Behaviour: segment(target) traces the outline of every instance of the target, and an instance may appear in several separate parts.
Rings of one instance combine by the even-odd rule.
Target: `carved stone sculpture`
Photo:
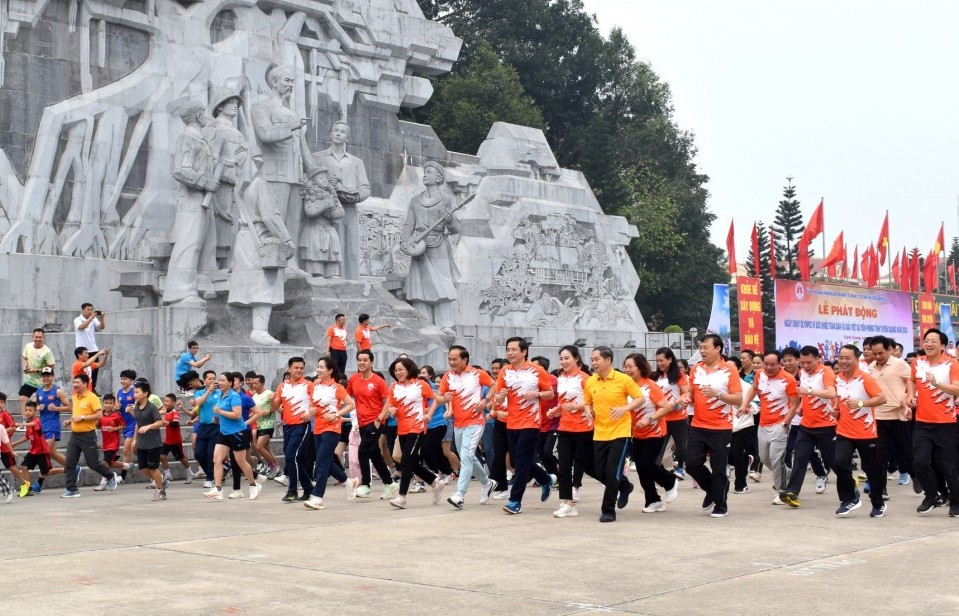
[[[411,200],[401,239],[401,250],[412,257],[405,285],[405,298],[412,306],[431,318],[432,322],[440,328],[452,330],[454,319],[452,302],[457,298],[456,285],[459,278],[459,272],[454,261],[448,234],[460,233],[461,226],[452,213],[455,208],[452,194],[446,189],[444,168],[438,163],[432,160],[424,164],[423,181],[426,189]]]
[[[335,187],[336,193],[345,211],[341,226],[341,244],[344,248],[344,276],[348,279],[354,280],[359,278],[360,248],[360,232],[356,204],[365,201],[370,195],[370,185],[362,159],[348,153],[346,149],[350,134],[350,128],[345,122],[339,121],[333,124],[330,134],[331,147],[316,153],[316,162],[326,167],[330,174],[330,183]]]
[[[335,223],[344,218],[344,209],[330,181],[325,167],[319,166],[310,175],[303,188],[304,214],[298,245],[298,250],[301,267],[311,275],[332,278],[340,278],[342,257],[340,238]]]
[[[285,225],[292,237],[298,237],[303,208],[299,188],[302,184],[304,173],[316,166],[309,150],[302,130],[306,123],[289,106],[295,83],[293,69],[278,65],[268,71],[266,79],[271,90],[268,98],[253,103],[251,117],[258,146],[263,156],[262,178],[269,182],[283,217]]]
[[[262,169],[258,169],[257,176],[243,189],[242,198],[238,200],[240,225],[235,244],[232,267],[228,282],[229,286],[228,304],[252,307],[252,328],[250,339],[260,344],[275,345],[281,344],[267,332],[273,306],[284,303],[284,287],[286,262],[294,254],[293,239],[284,223],[270,184],[262,176]],[[253,160],[259,168],[263,160],[257,155]]]
[[[197,280],[199,271],[207,272],[215,270],[215,238],[213,234],[213,213],[210,205],[212,196],[220,187],[220,183],[214,176],[212,150],[202,134],[203,127],[207,122],[203,103],[183,97],[171,103],[170,113],[178,115],[186,125],[177,142],[172,163],[172,173],[178,184],[174,220],[169,239],[173,244],[163,295],[163,302],[184,305],[204,305],[205,301],[197,294]]]
[[[237,117],[241,101],[239,93],[223,87],[215,92],[209,106],[213,120],[203,129],[203,135],[211,147],[214,164],[214,176],[220,181],[220,186],[214,195],[212,202],[214,216],[218,267],[225,270],[229,265],[229,255],[238,229],[237,216],[237,207],[234,201],[235,187],[240,184],[248,155],[249,147],[244,136],[237,127]]]

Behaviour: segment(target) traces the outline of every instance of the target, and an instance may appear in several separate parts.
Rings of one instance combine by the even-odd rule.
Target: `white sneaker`
[[[575,505],[569,505],[564,501],[557,510],[552,513],[553,517],[557,518],[578,517],[578,511]]]
[[[580,498],[579,496],[579,492],[578,488],[574,487],[572,489],[572,499],[574,503],[579,502]]]
[[[169,470],[165,471],[163,476],[164,480],[169,481],[173,481],[173,477],[171,472]]]
[[[424,483],[417,481],[410,486],[409,493],[422,493],[426,491],[426,487]]]
[[[242,490],[234,490],[229,494],[228,498],[231,499],[241,499],[245,496]]]
[[[116,473],[117,483],[118,485],[122,485],[124,482],[124,478],[118,473]]]
[[[107,481],[105,478],[101,478],[101,482],[98,486],[93,488],[94,491],[105,491],[107,488]]]
[[[205,497],[220,501],[225,500],[221,489],[217,489],[215,486],[203,494]]]
[[[355,493],[355,497],[363,499],[371,498],[371,490],[368,486],[362,485],[356,489]]]
[[[661,501],[656,501],[644,507],[642,511],[646,513],[652,513],[665,511],[666,508],[664,503]]]
[[[487,504],[490,499],[493,492],[497,486],[497,481],[490,479],[488,479],[487,483],[482,486],[480,497],[480,505]]]
[[[407,505],[406,497],[402,496],[397,496],[389,501],[389,504],[397,508],[402,509],[406,509]]]
[[[748,478],[754,482],[760,482],[762,476],[760,472],[756,471],[750,471],[748,474]]]
[[[774,497],[772,501],[772,505],[783,505],[787,504],[782,501],[777,493]]]
[[[463,495],[457,492],[446,500],[448,503],[453,506],[457,509],[463,509],[464,499]]]
[[[432,485],[432,499],[434,506],[440,502],[442,492],[446,485],[446,484],[438,479],[436,479]]]
[[[195,474],[190,467],[186,471],[186,475],[185,484],[191,484],[196,475]]]
[[[208,481],[205,481],[202,487],[206,489],[211,489],[215,487],[214,481],[210,480],[206,480]]]
[[[281,475],[277,475],[274,479],[277,483],[279,483],[284,486],[288,486],[289,484],[289,479],[283,474],[279,474]]]
[[[249,500],[258,500],[260,496],[260,492],[262,487],[260,483],[255,483],[249,487]]]
[[[500,491],[494,493],[492,497],[493,500],[507,500],[509,497],[509,491]]]
[[[825,492],[828,481],[828,476],[817,476],[816,483],[816,488],[815,490],[816,494],[821,494]]]
[[[359,483],[359,479],[355,478],[348,478],[344,484],[347,492],[347,501],[354,501],[357,495],[357,490]]]
[[[320,510],[325,509],[322,498],[311,495],[309,499],[304,502],[304,506],[308,508],[316,510]]]
[[[257,483],[264,483],[268,481],[268,477],[264,474],[258,474],[255,479]]]
[[[397,494],[399,490],[399,486],[397,482],[393,482],[393,483],[385,485],[383,493],[380,498],[383,500],[390,500],[394,498]]]
[[[678,497],[679,491],[679,482],[678,480],[674,483],[674,487],[671,489],[666,491],[665,498],[665,503],[671,503],[675,501]]]

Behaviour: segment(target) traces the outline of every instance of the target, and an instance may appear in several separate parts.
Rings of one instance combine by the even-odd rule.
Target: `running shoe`
[[[350,502],[356,499],[357,493],[357,488],[359,485],[359,479],[355,478],[347,478],[345,484],[347,496],[347,500]]]
[[[578,517],[578,511],[575,505],[568,505],[567,503],[563,502],[557,510],[552,513],[553,517],[558,518]]]
[[[786,503],[780,498],[779,494],[776,494],[773,499],[771,503],[773,505],[785,505]]]
[[[322,498],[310,495],[310,499],[304,502],[304,506],[310,509],[319,510],[326,509]]]
[[[784,503],[793,508],[798,508],[800,505],[798,494],[791,492],[781,492],[779,496],[780,500]]]
[[[166,501],[167,499],[165,490],[157,490],[153,496],[151,501],[157,502],[162,501]]]
[[[704,498],[701,508],[705,511],[710,511],[714,506],[714,502],[711,495],[707,494]]]
[[[164,472],[163,477],[164,481],[168,483],[168,482],[173,480],[172,474],[170,470],[168,469]]]
[[[899,476],[897,484],[903,486],[908,485],[912,482],[910,476],[908,472],[903,472],[899,474]]]
[[[483,485],[480,495],[480,505],[487,504],[490,499],[493,492],[497,486],[497,482],[492,479],[488,479],[487,483]]]
[[[362,485],[355,490],[355,497],[363,499],[371,498],[372,492],[368,486]]]
[[[281,472],[279,466],[272,466],[268,468],[266,474],[269,479],[275,479]]]
[[[14,491],[10,490],[12,491],[7,492],[7,493],[4,500],[5,504],[7,504],[11,503],[14,497]]]
[[[817,476],[816,481],[816,486],[815,490],[816,494],[821,494],[825,492],[828,481],[828,476]],[[868,494],[868,485],[866,491]]]
[[[727,516],[728,512],[726,508],[717,505],[713,509],[710,515],[713,518],[723,518]]]
[[[309,485],[309,489],[304,491],[303,493],[297,500],[301,502],[305,502],[305,501],[309,500],[310,494],[312,493],[313,487]]]
[[[410,493],[423,493],[426,491],[426,487],[424,483],[419,481],[415,481],[411,486],[408,491]],[[394,483],[398,483],[398,481],[394,481]]]
[[[927,513],[931,512],[936,505],[936,498],[925,497],[917,508],[917,512],[922,515],[929,514]]]
[[[744,494],[749,492],[749,486],[747,485],[745,486],[744,486],[740,489],[734,489],[734,493],[737,494]]]
[[[399,490],[399,486],[397,482],[393,482],[386,485],[385,484],[383,493],[380,498],[382,500],[390,500],[394,498],[397,494]],[[434,491],[435,494],[435,488]]]
[[[186,484],[191,484],[194,478],[195,478],[195,474],[190,467],[186,471],[185,485]]]
[[[61,494],[61,498],[76,498],[81,496],[79,490],[73,489],[74,490],[67,489]]]
[[[260,494],[262,487],[260,483],[255,483],[249,487],[249,500],[259,500]]]
[[[505,513],[512,514],[517,514],[521,513],[522,509],[522,504],[518,501],[508,501],[506,505],[502,508]]]
[[[30,492],[30,485],[26,483],[25,483],[20,486],[19,495],[20,498],[25,498]]]
[[[625,486],[620,486],[619,494],[617,500],[617,509],[623,509],[627,506],[629,499],[630,495],[634,489],[633,483],[626,483]]]
[[[117,490],[119,476],[115,473],[107,482],[107,487],[110,492]]]
[[[293,503],[298,502],[298,497],[296,492],[288,492],[281,498],[282,502],[289,503]]]
[[[233,490],[228,496],[229,499],[240,499],[244,498],[245,495],[242,490]]]
[[[836,511],[836,515],[841,516],[846,516],[852,511],[861,507],[861,501],[857,498],[853,500],[844,501]]]
[[[264,474],[260,473],[255,476],[256,483],[264,483],[269,480],[268,476]]]
[[[203,494],[205,497],[217,500],[223,500],[223,495],[222,490],[217,488],[215,486]]]
[[[407,501],[406,497],[401,495],[397,495],[396,497],[389,500],[389,504],[394,507],[400,509],[407,509]],[[395,484],[389,484],[394,486]]]
[[[272,479],[283,486],[289,486],[289,481],[288,477],[281,473]]]
[[[884,503],[878,507],[873,507],[869,515],[873,518],[880,518],[884,517],[884,514],[886,510],[886,506]]]
[[[459,492],[455,492],[452,496],[447,498],[447,502],[451,505],[457,509],[462,509],[464,504],[464,498]]]
[[[492,497],[493,500],[505,500],[509,498],[509,492],[507,491],[498,491],[500,492],[495,492]]]
[[[656,501],[645,506],[642,511],[646,513],[652,513],[665,511],[666,507],[663,501]]]
[[[557,479],[555,475],[549,474],[549,481],[541,486],[541,501],[545,502],[549,500],[552,489],[555,484]]]
[[[762,474],[758,471],[750,471],[748,474],[749,479],[757,483],[761,481]]]
[[[665,502],[670,503],[674,502],[678,497],[679,492],[678,481],[676,481],[671,489],[667,490],[665,494]]]
[[[674,476],[679,480],[684,480],[686,476],[685,470],[681,467],[676,467],[673,471]]]
[[[609,512],[607,513],[602,513],[599,519],[600,523],[610,523],[616,521],[616,512]]]
[[[922,492],[922,487],[916,477],[911,478],[913,490],[915,494],[921,494]]]
[[[42,490],[42,485],[38,482],[40,481],[35,481],[31,484],[30,485],[30,489],[35,493],[39,494]]]
[[[208,480],[204,482],[202,487],[205,489],[210,489],[215,487],[215,485],[213,481],[212,480]]]
[[[446,484],[438,479],[436,479],[431,487],[432,489],[432,501],[434,505],[438,504],[440,502],[443,489],[445,488]],[[397,485],[396,483],[391,485]]]
[[[171,479],[166,479],[168,478],[164,477],[162,482],[162,486],[161,491],[165,491],[166,489],[169,485],[171,481]]]
[[[105,491],[107,487],[107,482],[106,478],[101,478],[100,484],[92,489],[95,491]]]

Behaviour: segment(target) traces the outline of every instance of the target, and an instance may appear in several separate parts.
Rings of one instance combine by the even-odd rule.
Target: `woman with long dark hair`
[[[317,372],[311,399],[311,414],[313,418],[313,436],[315,448],[314,486],[309,499],[303,503],[308,508],[319,510],[325,508],[323,501],[328,478],[331,474],[338,482],[345,483],[348,478],[343,468],[335,462],[335,450],[340,441],[343,419],[348,416],[354,407],[353,400],[339,382],[341,376],[335,360],[330,355],[319,359],[317,363]]]
[[[588,376],[583,369],[579,349],[572,344],[560,348],[559,359],[561,371],[557,378],[557,389],[558,405],[549,412],[553,416],[558,416],[560,421],[557,431],[559,497],[563,501],[557,510],[552,513],[554,517],[561,518],[578,516],[576,505],[578,495],[574,493],[575,477],[577,467],[590,476],[596,478],[593,450],[593,418],[585,412],[584,391]]]
[[[672,405],[672,412],[666,415],[667,436],[672,440],[674,447],[673,459],[676,464],[673,472],[679,480],[685,479],[685,460],[689,425],[687,419],[688,415],[685,407],[679,402],[680,398],[689,392],[689,385],[688,380],[672,350],[667,347],[662,347],[656,350],[656,363],[657,369],[651,377],[661,389],[668,402]]]

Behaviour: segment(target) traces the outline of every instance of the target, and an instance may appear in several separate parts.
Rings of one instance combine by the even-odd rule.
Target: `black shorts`
[[[43,454],[27,453],[20,465],[28,470],[32,470],[35,468],[39,468],[41,475],[45,475],[50,471],[52,467],[49,454]]]
[[[119,450],[113,450],[107,451],[103,451],[104,463],[109,466],[114,462],[118,460],[119,454]]]
[[[38,388],[32,386],[27,384],[23,384],[20,388],[18,394],[24,397],[29,398],[37,392]]]
[[[224,445],[229,447],[231,451],[244,451],[250,448],[251,434],[251,430],[244,430],[234,434],[227,435],[219,434],[217,441],[217,445]]]
[[[164,456],[171,455],[177,460],[181,460],[185,458],[183,448],[181,443],[177,443],[171,444],[163,443],[161,455]]]
[[[352,425],[351,422],[345,422],[341,424],[341,429],[339,439],[340,443],[348,444],[349,440],[349,433],[350,435]]]
[[[144,449],[138,448],[137,451],[137,462],[140,469],[146,469],[155,470],[159,468],[160,462],[160,455],[161,447]]]
[[[268,437],[272,439],[274,432],[274,428],[265,429],[261,429],[257,428],[257,440],[263,437]]]
[[[3,463],[8,470],[17,466],[16,461],[15,455],[10,452],[0,452],[0,459]]]

